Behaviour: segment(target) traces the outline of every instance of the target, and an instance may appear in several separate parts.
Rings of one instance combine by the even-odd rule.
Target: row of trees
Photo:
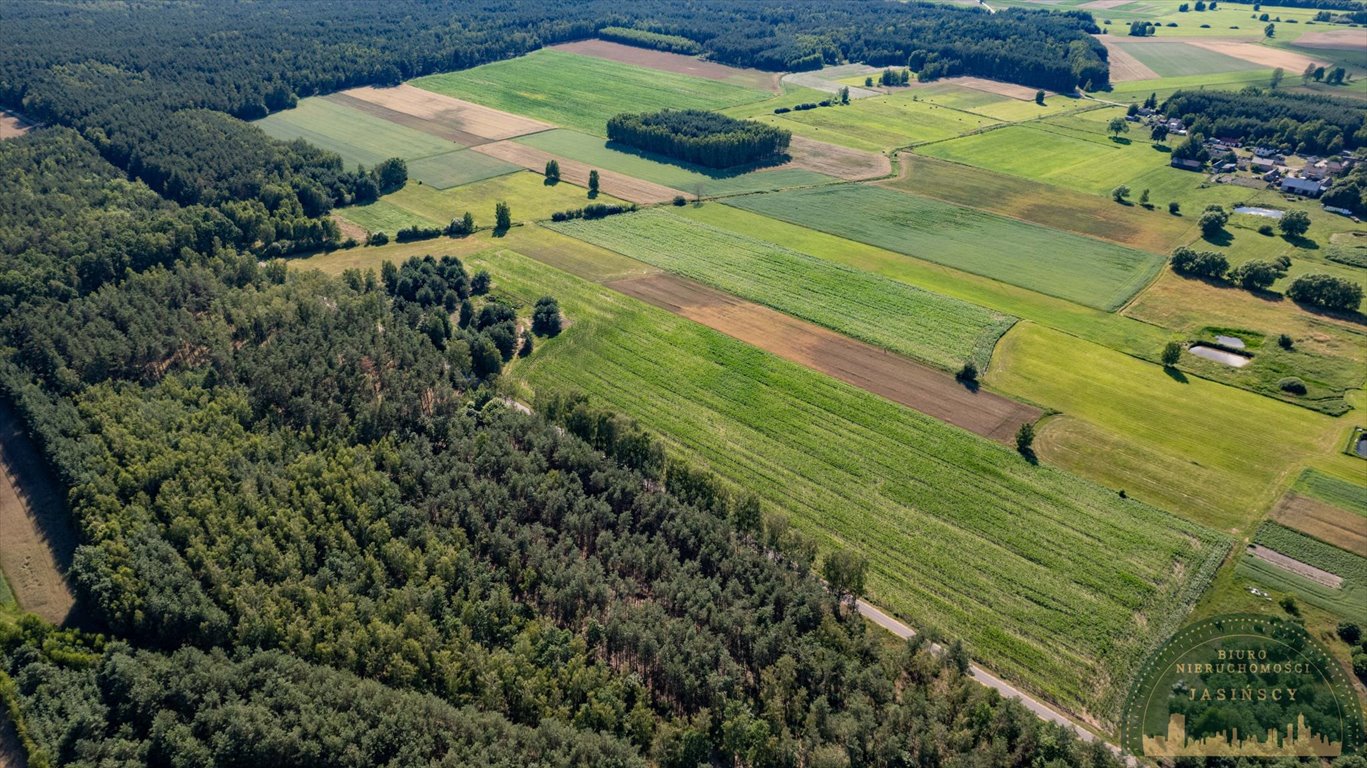
[[[1191,133],[1240,139],[1244,141],[1286,147],[1305,153],[1332,153],[1367,145],[1367,123],[1362,108],[1353,102],[1322,95],[1293,93],[1249,87],[1237,92],[1213,90],[1180,90],[1169,97],[1162,107],[1163,114],[1183,119]]]
[[[1250,260],[1231,269],[1227,257],[1215,251],[1200,251],[1184,246],[1174,250],[1170,259],[1171,268],[1180,275],[1215,281],[1225,281],[1251,291],[1265,291],[1286,275],[1292,261],[1286,255],[1270,260]],[[1335,311],[1354,312],[1359,308],[1364,292],[1360,284],[1335,276],[1320,274],[1307,274],[1297,278],[1286,288],[1286,295],[1299,303]]]
[[[667,109],[652,113],[618,114],[608,120],[606,130],[609,140],[681,161],[713,168],[727,168],[773,160],[785,155],[791,136],[790,131],[760,122],[736,119],[713,111]]]

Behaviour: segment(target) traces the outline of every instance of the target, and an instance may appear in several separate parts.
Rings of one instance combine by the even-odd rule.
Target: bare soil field
[[[1307,32],[1295,40],[1295,45],[1301,47],[1333,49],[1360,50],[1367,46],[1367,29],[1337,29],[1333,30]]]
[[[330,95],[328,99],[402,125],[466,146],[472,146],[551,129],[551,124],[403,84],[386,88],[360,87]]]
[[[547,161],[553,158],[558,161],[563,179],[577,185],[586,186],[590,169],[590,165],[565,158],[560,158],[541,150],[511,141],[500,141],[473,147],[474,151],[515,164],[539,173],[543,172]],[[599,169],[601,192],[639,204],[652,204],[671,201],[675,196],[685,194],[678,190],[610,171]]]
[[[691,56],[631,46],[603,40],[592,39],[551,46],[552,49],[668,72],[721,81],[776,93],[780,92],[779,85],[781,74],[746,68],[739,68],[704,60]]]
[[[795,135],[790,139],[789,152],[792,165],[847,180],[863,180],[883,177],[891,173],[890,159],[882,154],[838,146]]]
[[[1271,517],[1274,521],[1325,542],[1330,543],[1367,558],[1367,518],[1302,495],[1292,492],[1287,492],[1272,511]]]
[[[66,507],[65,496],[37,450],[23,430],[19,418],[8,403],[0,403],[0,566],[21,608],[55,624],[62,624],[74,619],[74,599],[64,575],[70,567],[78,539]]]
[[[330,218],[337,224],[343,236],[355,239],[363,245],[369,233],[364,228],[337,214],[333,213]]]
[[[936,82],[951,84],[1026,101],[1034,101],[1036,89],[1014,84],[996,81],[975,77],[954,77]]]
[[[1127,4],[1134,0],[1091,0],[1091,2],[1084,3],[1076,7],[1083,9],[1107,10],[1118,6]]]
[[[1042,414],[1038,409],[986,391],[970,391],[945,373],[923,366],[909,359],[680,277],[661,273],[606,283],[613,289],[709,327],[781,357],[1000,443],[1011,440],[1022,423],[1036,420]]]
[[[1288,73],[1294,74],[1302,72],[1311,64],[1324,65],[1327,61],[1313,59],[1302,54],[1290,51],[1241,40],[1211,39],[1194,38],[1190,40],[1183,40],[1195,46],[1271,68],[1281,67]],[[1367,39],[1363,39],[1363,44],[1367,44]]]
[[[23,135],[36,126],[20,114],[7,110],[0,110],[0,140],[19,137]]]
[[[1097,37],[1103,44],[1109,53],[1110,77],[1111,82],[1120,82],[1159,79],[1158,74],[1120,46],[1115,44],[1110,35],[1103,35]],[[1126,42],[1144,38],[1126,38]]]
[[[1255,544],[1251,544],[1247,547],[1249,555],[1274,565],[1282,569],[1330,588],[1335,589],[1341,588],[1343,581],[1341,577],[1318,568],[1271,549]]]

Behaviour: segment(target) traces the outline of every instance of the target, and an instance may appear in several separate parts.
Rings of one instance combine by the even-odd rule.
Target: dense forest
[[[609,140],[685,162],[713,168],[728,168],[779,159],[786,153],[791,136],[791,131],[755,121],[735,119],[719,113],[702,110],[667,110],[659,112],[615,115],[607,121],[606,132]]]
[[[499,295],[497,281],[439,253],[333,279],[230,248],[232,222],[214,207],[169,202],[124,175],[71,129],[47,128],[0,144],[0,167],[11,192],[0,206],[0,267],[8,310],[0,316],[0,393],[14,404],[68,493],[81,538],[72,573],[78,595],[114,639],[63,634],[28,621],[0,634],[0,689],[39,765],[469,764],[616,765],[1025,765],[1114,766],[1114,758],[969,680],[962,645],[943,655],[872,630],[812,573],[814,548],[748,496],[734,494],[704,470],[676,462],[634,424],[571,399],[542,402],[547,416],[519,413],[497,394],[499,370],[531,332],[555,334],[562,323],[553,297],[522,307]]]
[[[1193,134],[1234,138],[1303,153],[1335,153],[1367,145],[1367,115],[1358,103],[1315,94],[1295,94],[1250,87],[1238,92],[1211,90],[1180,90],[1171,95],[1161,107],[1164,114],[1182,118]]]

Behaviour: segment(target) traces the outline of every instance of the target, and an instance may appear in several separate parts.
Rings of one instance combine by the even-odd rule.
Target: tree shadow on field
[[[1113,136],[1109,139],[1115,143],[1128,146],[1128,145],[1132,144],[1132,140],[1128,138],[1120,136]]]
[[[1165,374],[1178,383],[1185,384],[1189,383],[1189,379],[1183,372],[1172,366],[1163,366],[1163,370]]]

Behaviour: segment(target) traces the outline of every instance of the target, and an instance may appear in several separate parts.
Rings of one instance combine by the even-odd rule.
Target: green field
[[[770,98],[768,92],[717,81],[677,74],[554,50],[539,50],[525,56],[461,71],[426,76],[409,82],[413,86],[602,136],[609,117],[624,112],[645,112],[668,108],[720,109]]]
[[[665,436],[670,447],[760,495],[770,511],[783,513],[815,538],[824,552],[836,546],[856,549],[870,558],[869,598],[919,626],[934,626],[966,639],[974,654],[992,668],[1079,709],[1113,720],[1134,659],[1175,628],[1205,587],[1226,551],[1227,542],[1200,528],[1057,470],[1025,462],[1013,451],[755,349],[709,329],[506,251],[467,258],[472,267],[490,269],[498,290],[529,301],[547,292],[557,297],[572,326],[509,371],[533,390],[579,389],[603,405],[625,413]]]
[[[336,213],[369,231],[383,231],[391,234],[406,226],[445,226],[468,211],[472,212],[479,226],[490,226],[494,219],[494,207],[498,201],[508,201],[514,222],[546,220],[555,212],[582,207],[590,202],[620,204],[624,202],[603,194],[593,201],[588,200],[586,189],[565,182],[546,186],[543,176],[529,171],[520,171],[446,190],[439,190],[425,184],[412,183],[372,204],[338,209]]]
[[[1048,420],[1036,445],[1045,460],[1212,527],[1230,531],[1250,531],[1309,459],[1332,452],[1342,430],[1330,417],[1235,388],[1175,372],[1031,323],[1019,323],[1000,341],[987,382],[1001,392],[1063,413]]]
[[[1308,470],[1298,478],[1294,488],[1297,492],[1342,509],[1367,517],[1367,486],[1358,485],[1312,470]]]
[[[1279,568],[1259,562],[1246,555],[1241,560],[1240,571],[1246,575],[1288,592],[1293,592],[1307,602],[1351,619],[1367,622],[1367,558],[1348,552],[1272,522],[1267,522],[1259,528],[1252,541],[1343,578],[1342,586],[1337,589],[1327,587]]]
[[[408,162],[409,177],[436,189],[447,189],[521,171],[522,167],[470,150],[461,150],[440,155],[416,159]]]
[[[924,361],[948,371],[957,371],[965,360],[973,360],[981,371],[986,369],[997,340],[1015,322],[1015,318],[745,236],[735,234],[657,209],[595,221],[578,221],[547,225],[552,229],[874,344]]]
[[[849,105],[790,112],[782,115],[773,115],[774,100],[727,111],[734,116],[750,118],[791,130],[794,134],[857,149],[880,151],[949,138],[1002,123],[997,119],[919,100],[914,89],[890,95],[854,100]],[[790,107],[800,102],[799,98],[781,99],[781,105]]]
[[[1207,74],[1115,83],[1106,98],[1113,101],[1142,101],[1151,93],[1156,95],[1161,100],[1177,90],[1184,89],[1238,90],[1251,85],[1264,86],[1268,84],[1273,70],[1268,68],[1257,70],[1249,70],[1216,74]],[[1291,82],[1290,72],[1287,81]]]
[[[1262,70],[1265,66],[1193,45],[1178,41],[1174,42],[1153,42],[1119,43],[1121,48],[1162,77],[1177,77],[1239,71]]]
[[[833,262],[1046,325],[1129,354],[1157,358],[1158,352],[1173,335],[1156,325],[1110,313],[927,261],[909,258],[899,253],[846,239],[727,205],[706,204],[677,210],[680,214],[738,234],[754,237]]]
[[[837,235],[1097,308],[1117,309],[1154,277],[1164,260],[1156,255],[972,209],[871,186],[841,185],[734,198],[728,204]]]
[[[460,145],[319,97],[301,100],[296,108],[275,113],[254,123],[272,137],[283,140],[303,139],[319,147],[339,154],[348,168],[358,164],[372,166],[388,158],[399,157],[406,160],[441,155],[460,149]]]
[[[701,188],[703,196],[711,196],[777,190],[830,183],[837,179],[813,171],[797,168],[754,171],[739,174],[722,172],[674,162],[622,148],[610,147],[604,138],[567,130],[553,130],[520,137],[515,141],[562,157],[580,161],[593,166],[694,194]]]
[[[1095,104],[1089,101],[1057,95],[1048,96],[1043,106],[1031,100],[1021,99],[949,83],[934,83],[926,86],[917,86],[913,95],[920,101],[964,111],[1007,122],[1016,122],[1035,119],[1083,108],[1093,108]]]

